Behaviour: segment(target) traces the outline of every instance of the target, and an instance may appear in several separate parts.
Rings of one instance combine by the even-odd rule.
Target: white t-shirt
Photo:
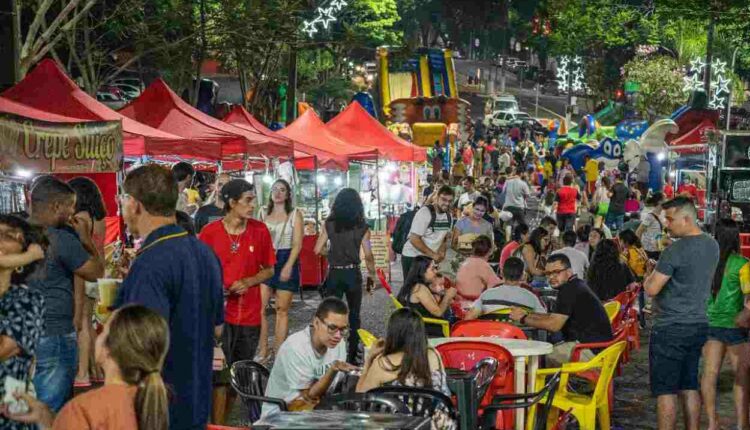
[[[641,238],[644,250],[650,252],[657,252],[658,250],[657,237],[663,232],[663,226],[667,222],[660,216],[650,211],[641,215],[641,224],[645,229]]]
[[[429,247],[432,251],[437,252],[452,227],[447,213],[436,213],[436,219],[432,228],[428,228],[431,220],[431,215],[430,210],[427,206],[423,206],[415,215],[413,219],[409,235],[414,234],[420,236],[427,247]],[[410,240],[407,240],[402,251],[402,255],[408,257],[415,257],[424,255],[412,244]]]
[[[505,194],[506,192],[504,208],[513,207],[522,208],[526,208],[525,200],[531,193],[528,184],[518,177],[512,178],[505,185]]]
[[[497,310],[508,308],[508,305],[496,304],[488,304],[487,301],[497,300],[501,300],[528,307],[537,313],[548,313],[537,296],[533,293],[521,287],[512,285],[502,285],[497,287],[486,289],[473,304],[472,307],[477,310],[481,310],[482,314],[493,312]]]
[[[471,204],[476,200],[477,196],[478,198],[481,194],[477,191],[476,190],[472,193],[465,192],[460,195],[458,202],[458,208],[463,208],[466,204]]]
[[[570,261],[572,272],[580,279],[586,279],[586,275],[589,265],[588,256],[580,250],[570,247],[565,247],[553,252],[550,255],[559,254],[566,255]]]
[[[300,391],[308,388],[325,374],[329,367],[337,360],[346,361],[346,343],[343,339],[335,348],[327,350],[323,356],[319,356],[312,347],[310,327],[290,335],[280,347],[273,367],[271,371],[265,393],[266,397],[280,398],[289,403],[300,395]],[[272,404],[264,403],[262,407],[262,418],[278,411],[278,407]]]

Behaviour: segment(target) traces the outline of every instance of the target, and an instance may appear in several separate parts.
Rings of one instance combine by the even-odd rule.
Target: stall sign
[[[733,203],[750,203],[750,170],[736,170],[732,171],[724,171],[721,175],[720,187],[722,191],[726,192],[726,198]]]
[[[725,143],[723,167],[731,169],[750,169],[750,133],[733,133],[725,135]]]
[[[52,173],[111,172],[119,170],[123,156],[121,123],[117,121],[85,122],[77,123],[56,123],[41,121],[10,114],[0,113],[0,171],[13,172],[19,169],[29,170],[37,173],[46,172]]]
[[[390,265],[390,256],[389,252],[390,248],[390,237],[387,232],[380,232],[370,231],[370,240],[371,248],[375,261],[376,269],[381,269],[387,273],[389,273]],[[366,267],[363,260],[362,267]]]

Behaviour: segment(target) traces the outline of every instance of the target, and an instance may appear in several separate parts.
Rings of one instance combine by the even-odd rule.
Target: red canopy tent
[[[679,146],[686,145],[704,144],[708,142],[705,133],[709,130],[716,130],[716,123],[711,119],[705,118],[689,131],[678,138],[668,143],[669,146],[674,147],[673,151],[682,154],[689,154],[704,153],[707,149],[705,146],[700,148],[695,147],[683,149],[679,149]]]
[[[241,106],[236,105],[224,119],[225,122],[271,137],[282,140],[286,142],[293,142],[294,148],[295,167],[299,170],[311,170],[315,168],[315,157],[317,157],[318,167],[331,169],[346,170],[348,165],[348,161],[346,157],[315,148],[300,142],[294,141],[289,138],[272,131],[255,118]]]
[[[300,142],[312,148],[330,153],[347,157],[349,161],[364,161],[377,160],[380,154],[378,149],[366,148],[353,144],[338,137],[328,129],[312,109],[309,109],[287,127],[279,131],[279,134]]]
[[[179,155],[217,160],[220,156],[220,147],[209,145],[199,146],[188,140],[134,121],[100,103],[77,86],[53,59],[44,59],[22,81],[1,94],[5,98],[42,111],[59,115],[91,121],[122,121],[123,133],[123,151],[125,155],[134,157],[146,155]]]
[[[393,161],[410,162],[426,162],[426,149],[412,144],[396,136],[374,118],[357,102],[352,102],[340,113],[326,124],[327,128],[337,136],[349,141],[355,142],[360,146],[379,149],[385,157]]]
[[[86,120],[53,113],[40,110],[14,101],[1,96],[0,97],[0,112],[12,114],[43,121],[62,123],[76,123],[85,122]]]
[[[205,114],[182,100],[179,96],[172,91],[163,80],[157,79],[136,99],[120,110],[123,115],[162,130],[187,138],[221,146],[222,159],[233,158],[241,158],[243,154],[253,155],[278,156],[289,157],[293,156],[293,147],[289,142],[279,139],[275,139],[229,124]]]

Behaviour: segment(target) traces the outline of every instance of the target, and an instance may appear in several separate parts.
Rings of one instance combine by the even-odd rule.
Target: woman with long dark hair
[[[78,371],[75,378],[74,387],[87,387],[91,386],[90,374],[97,371],[92,354],[94,343],[94,328],[92,324],[92,316],[95,302],[98,297],[98,286],[96,282],[88,282],[76,275],[74,281],[76,315],[78,319],[75,324],[77,330],[78,356]],[[107,214],[101,193],[96,183],[87,177],[76,177],[67,182],[75,192],[76,198],[75,217],[84,219],[92,226],[91,237],[100,255],[104,255],[104,238],[106,226],[104,220]]]
[[[128,305],[114,312],[106,323],[102,332],[96,340],[95,351],[96,362],[104,369],[105,379],[103,386],[76,397],[64,406],[55,419],[51,410],[42,402],[27,394],[21,397],[29,404],[29,411],[23,414],[11,415],[11,419],[27,423],[37,423],[40,429],[64,430],[69,429],[91,430],[100,429],[168,430],[169,424],[167,389],[162,378],[161,373],[169,344],[169,333],[166,321],[157,313],[141,305]]]
[[[748,380],[750,364],[750,347],[747,329],[739,328],[734,321],[750,298],[750,262],[740,254],[739,229],[735,221],[725,220],[717,224],[715,236],[720,248],[720,257],[712,285],[712,293],[709,299],[707,313],[709,321],[708,339],[703,348],[704,365],[701,386],[702,396],[709,422],[709,429],[719,428],[719,419],[716,406],[716,388],[719,373],[727,351],[734,373],[734,398],[737,428],[745,429],[750,428],[748,416]]]
[[[626,264],[622,261],[617,244],[612,239],[605,239],[598,244],[591,260],[587,274],[587,280],[588,285],[599,298],[603,302],[609,301],[627,288],[635,279],[631,271]]]
[[[546,279],[544,270],[546,257],[549,250],[550,238],[549,232],[545,228],[538,227],[532,231],[527,242],[521,246],[521,255],[526,267],[526,271],[533,280],[532,285],[536,284],[540,286],[546,283]]]
[[[44,253],[43,247],[48,244],[42,230],[33,227],[20,218],[9,215],[0,215],[0,327],[2,327],[2,358],[0,362],[0,395],[5,396],[5,380],[15,380],[20,387],[26,387],[31,378],[32,365],[40,337],[44,334],[44,318],[45,308],[44,299],[40,291],[28,288],[25,284],[28,277],[43,263]],[[10,422],[0,414],[0,429],[22,430],[37,428]]]
[[[600,228],[591,228],[588,237],[588,246],[589,244],[588,255],[590,261],[593,257],[594,252],[595,254],[595,250],[599,243],[606,238],[604,231]]]
[[[261,212],[261,218],[269,229],[276,252],[276,262],[273,276],[267,283],[261,285],[262,310],[266,308],[272,295],[275,296],[275,315],[274,346],[272,351],[277,351],[288,334],[288,314],[294,293],[298,292],[300,287],[300,276],[298,258],[302,247],[304,223],[302,213],[293,207],[293,196],[292,189],[288,182],[282,179],[278,179],[272,184],[268,205]],[[259,361],[267,362],[271,354],[268,348],[268,328],[264,312],[261,321]]]
[[[408,308],[401,308],[392,313],[387,324],[387,332],[385,340],[380,340],[371,350],[356,388],[357,392],[365,392],[374,388],[386,385],[412,386],[430,388],[450,395],[443,364],[440,355],[433,349],[428,346],[424,325],[419,315],[415,310]],[[438,413],[433,418],[433,428],[443,429],[454,428],[455,424],[442,414]]]
[[[329,216],[326,220],[315,245],[315,253],[319,255],[327,254],[329,266],[329,273],[324,285],[323,294],[327,296],[346,297],[349,310],[350,335],[348,341],[347,362],[355,364],[357,358],[359,338],[357,331],[360,327],[360,314],[362,299],[362,274],[360,270],[360,248],[364,253],[369,276],[366,281],[366,289],[370,294],[374,285],[375,271],[375,263],[370,244],[370,231],[365,219],[362,201],[356,190],[344,187],[336,196]],[[328,250],[324,249],[328,243]]]
[[[406,276],[402,287],[397,298],[403,306],[412,308],[425,317],[446,319],[446,313],[457,292],[456,288],[443,289],[437,281],[438,277],[437,266],[434,261],[426,257],[415,257],[409,272]],[[427,329],[427,335],[438,337],[443,335],[439,327],[431,324]]]

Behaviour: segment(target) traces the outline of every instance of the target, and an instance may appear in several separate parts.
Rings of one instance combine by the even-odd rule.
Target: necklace
[[[227,227],[226,223],[222,222],[225,230],[230,240],[230,252],[235,255],[239,250],[243,231],[236,235],[232,235]]]

